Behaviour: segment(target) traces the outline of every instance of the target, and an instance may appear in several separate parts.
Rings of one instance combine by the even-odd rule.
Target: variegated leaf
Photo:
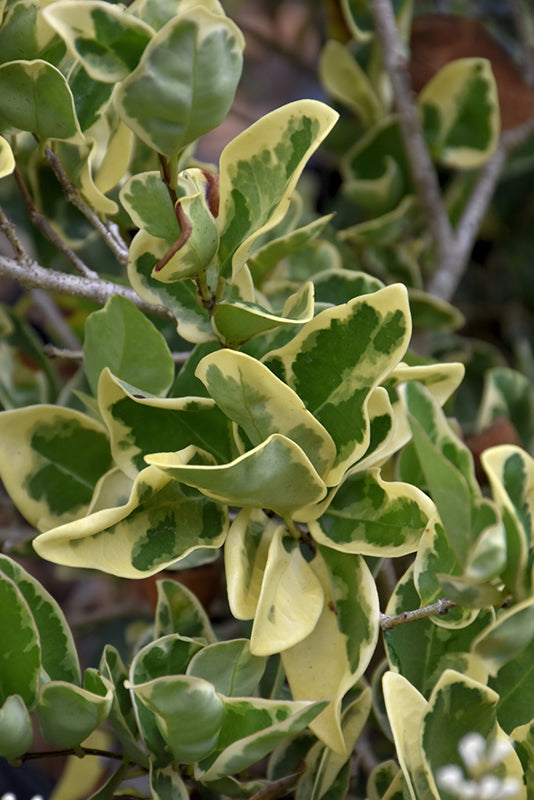
[[[79,685],[81,679],[79,662],[72,633],[61,609],[56,601],[33,576],[12,559],[5,555],[0,555],[0,572],[15,582],[18,589],[27,603],[38,630],[41,655],[41,667],[50,679],[63,680]]]
[[[369,569],[361,557],[338,552],[320,546],[316,556],[310,563],[323,588],[325,600],[323,610],[313,631],[305,640],[281,654],[282,661],[293,697],[298,700],[329,700],[328,706],[310,726],[312,730],[328,747],[340,754],[346,753],[347,746],[341,726],[341,703],[345,693],[356,684],[367,667],[375,648],[378,635],[379,610],[376,586]]]
[[[456,765],[463,771],[464,764],[457,744],[468,734],[477,733],[486,741],[496,745],[509,742],[508,738],[497,722],[496,712],[499,696],[485,685],[466,677],[454,670],[445,670],[429,698],[420,729],[421,740],[430,777],[435,779],[443,766]],[[523,784],[523,771],[518,757],[511,745],[500,760],[499,769],[500,776],[513,778],[518,786],[513,796],[518,800],[527,800],[526,788]],[[442,736],[445,725],[447,732],[447,737]]]
[[[229,301],[223,300],[215,305],[212,320],[212,324],[219,340],[227,347],[237,348],[254,337],[273,331],[282,326],[293,327],[300,326],[313,318],[314,310],[314,300],[313,283],[305,283],[293,294],[288,297],[279,313],[275,313],[255,303],[243,301]],[[243,274],[244,268],[239,274]]]
[[[113,697],[113,684],[93,669],[88,669],[84,676],[84,688],[78,687],[64,681],[51,681],[42,685],[38,700],[37,715],[42,733],[47,742],[59,748],[78,746],[95,728],[106,719],[111,709]]]
[[[19,695],[9,695],[0,708],[0,757],[12,761],[21,756],[31,748],[34,736],[30,715],[25,704]]]
[[[220,242],[219,255],[223,277],[237,274],[245,263],[255,241],[264,233],[281,221],[289,207],[291,194],[309,157],[333,127],[338,115],[324,104],[313,100],[300,100],[282,107],[264,116],[229,143],[222,152],[220,160]]]
[[[314,240],[323,230],[332,217],[331,214],[319,218],[301,227],[292,230],[277,238],[271,239],[256,249],[247,260],[248,266],[254,278],[255,285],[259,287],[270,271],[285,257],[294,253],[299,253],[304,246]],[[274,233],[275,229],[269,232]]]
[[[0,435],[2,442],[0,453],[0,475],[10,496],[21,512],[36,529],[45,530],[66,521],[78,518],[85,513],[90,503],[96,482],[111,466],[111,457],[108,440],[104,428],[90,417],[70,409],[46,405],[39,405],[3,412],[0,416]]]
[[[196,284],[191,280],[176,282],[172,284],[164,284],[153,277],[154,267],[168,251],[170,245],[166,240],[154,237],[144,230],[140,230],[135,236],[130,246],[128,260],[128,278],[133,288],[142,299],[153,305],[162,305],[169,309],[176,317],[180,336],[190,342],[199,343],[216,340],[208,311],[198,303]]]
[[[234,617],[243,620],[253,619],[258,605],[270,544],[276,532],[283,529],[279,522],[271,519],[258,508],[241,510],[230,526],[224,548],[227,589],[230,608]]]
[[[163,679],[161,686],[165,687],[165,681],[168,676],[183,676],[191,658],[203,647],[200,641],[175,634],[164,636],[151,642],[137,652],[132,661],[128,680],[123,685],[128,689],[143,742],[150,754],[150,760],[156,767],[166,766],[172,762],[173,757],[157,719],[156,715],[137,695],[133,688],[138,685],[145,687],[145,692],[150,692],[150,685],[154,680]]]
[[[375,92],[366,73],[346,47],[336,40],[331,39],[326,42],[321,52],[319,67],[319,76],[322,83],[332,97],[353,111],[365,129],[378,122],[385,112],[379,97]]]
[[[137,174],[128,179],[120,190],[119,197],[122,205],[129,215],[136,227],[144,230],[153,237],[163,239],[170,244],[180,237],[180,230],[169,192],[159,171],[152,171]]]
[[[150,763],[150,788],[153,800],[189,800],[190,796],[186,786],[174,765],[169,765],[165,767],[157,767],[152,760]]]
[[[154,623],[154,639],[176,632],[179,636],[195,638],[208,643],[216,642],[216,637],[213,631],[207,614],[197,597],[187,588],[178,581],[166,579],[157,581],[157,602]]]
[[[472,614],[466,625],[450,625],[445,628],[449,615],[454,615],[458,609],[450,609],[445,616],[435,614],[430,618],[421,619],[414,625],[395,627],[384,631],[384,640],[390,668],[404,677],[427,698],[445,669],[452,668],[471,678],[485,682],[489,674],[480,660],[470,652],[471,646],[476,637],[484,631],[493,620],[495,615],[493,610],[482,610],[475,619]],[[410,567],[400,580],[386,608],[386,615],[396,616],[424,605],[417,593],[413,578],[413,567]]]
[[[16,60],[0,65],[0,91],[3,99],[0,117],[0,129],[15,128],[35,134],[43,141],[50,139],[60,140],[67,139],[82,141],[82,135],[77,121],[72,93],[62,73],[54,66],[43,60],[36,59],[32,61]]]
[[[526,568],[527,554],[531,547],[534,537],[534,461],[530,455],[518,447],[506,445],[489,448],[481,454],[481,460],[489,480],[494,500],[501,512],[506,533],[507,551],[506,566],[501,575],[510,589],[522,600],[530,591],[530,577]]]
[[[147,46],[137,67],[120,85],[117,95],[118,108],[124,120],[144,143],[174,162],[186,146],[222,122],[228,113],[241,73],[244,42],[241,32],[231,20],[202,6],[187,8],[164,25]]]
[[[310,749],[305,759],[305,769],[297,785],[295,800],[318,800],[331,797],[330,791],[335,788],[340,778],[343,785],[348,777],[343,775],[344,769],[349,763],[355,744],[361,733],[369,716],[372,704],[372,693],[370,687],[364,686],[360,693],[343,711],[341,718],[341,726],[347,747],[345,754],[339,754],[324,746],[322,742],[318,742]],[[345,796],[343,790],[339,796]]]
[[[51,530],[35,539],[34,546],[41,557],[66,565],[98,569],[122,577],[139,578],[154,574],[196,549],[205,547],[218,548],[223,543],[227,529],[227,511],[218,504],[188,490],[183,490],[179,483],[155,468],[149,467],[141,472],[134,483],[128,503],[115,508],[103,509],[76,521]]]
[[[154,453],[145,457],[147,463],[152,464],[178,481],[197,488],[209,497],[227,504],[239,507],[255,507],[273,510],[284,516],[292,514],[302,506],[321,500],[326,495],[326,487],[302,449],[286,436],[273,434],[261,444],[229,463],[220,465],[198,464],[190,462],[198,454],[190,447],[176,453]]]
[[[318,520],[309,522],[310,533],[318,543],[346,553],[358,553],[365,555],[395,557],[415,551],[434,508],[432,501],[420,490],[406,483],[385,481],[381,477],[379,468],[349,474],[335,494],[325,513]]]
[[[209,756],[198,764],[195,775],[204,782],[210,782],[226,776],[241,772],[267,755],[282,741],[291,735],[302,731],[320,712],[325,704],[314,702],[286,702],[256,698],[223,698],[224,716],[217,746]]]
[[[144,456],[160,448],[170,451],[181,450],[191,444],[211,452],[218,462],[225,462],[235,454],[229,421],[208,397],[183,397],[163,398],[139,392],[124,382],[118,380],[106,369],[101,374],[98,393],[100,411],[110,433],[111,449],[117,464],[132,480],[146,465]]]
[[[370,442],[370,425],[367,405],[372,391],[399,362],[407,348],[411,329],[406,289],[400,285],[391,285],[372,294],[357,298],[344,305],[323,311],[303,327],[289,344],[268,354],[263,361],[300,396],[305,406],[329,432],[336,444],[337,454],[335,463],[325,478],[327,485],[336,485],[349,467],[365,454]]]
[[[250,644],[252,653],[259,656],[267,656],[287,649],[301,642],[313,632],[323,609],[324,599],[323,587],[314,570],[312,564],[315,557],[312,550],[308,546],[296,542],[294,538],[284,533],[281,525],[275,532],[270,544],[251,634]]]
[[[266,663],[266,659],[252,654],[248,639],[233,639],[233,640],[213,643],[205,647],[193,656],[187,668],[187,674],[204,679],[213,684],[217,692],[228,697],[242,697],[252,694],[262,677]]]
[[[224,711],[223,701],[216,692],[213,685],[202,679],[194,677],[174,674],[153,679],[145,683],[126,683],[138,702],[154,715],[158,729],[175,762],[188,764],[194,763],[206,757],[216,746],[223,721]]]
[[[405,677],[388,671],[383,678],[384,698],[396,748],[396,754],[405,779],[405,787],[411,800],[440,800],[440,796],[432,776],[426,764],[421,742],[421,731],[424,715],[427,709],[427,702]]]
[[[152,28],[120,7],[101,0],[58,0],[46,7],[43,13],[47,21],[60,35],[80,60],[88,74],[96,81],[114,83],[125,79],[137,65],[146,46],[154,34]]]
[[[15,159],[9,142],[2,136],[0,136],[0,178],[5,177],[13,172],[15,168]]]
[[[500,130],[500,115],[497,88],[489,60],[482,58],[461,58],[446,64],[425,86],[418,96],[418,102],[428,145],[433,156],[440,163],[448,167],[463,169],[475,169],[483,165],[491,156],[497,147]]]
[[[291,439],[303,449],[319,474],[323,475],[331,466],[335,457],[335,445],[330,435],[311,413],[306,410],[297,394],[288,386],[276,377],[264,364],[245,354],[223,349],[203,357],[195,372],[224,413],[243,429],[254,446],[258,445],[272,434],[278,432]]]
[[[0,633],[3,657],[0,663],[0,705],[3,705],[9,696],[18,695],[29,711],[34,709],[38,690],[41,665],[41,655],[39,631],[33,614],[22,592],[18,587],[15,581],[0,571],[0,597],[2,612],[0,619]]]
[[[509,661],[519,655],[534,640],[534,599],[531,597],[505,610],[501,610],[496,619],[488,628],[479,635],[473,644],[472,651],[481,659],[491,675],[495,676],[500,668]]]

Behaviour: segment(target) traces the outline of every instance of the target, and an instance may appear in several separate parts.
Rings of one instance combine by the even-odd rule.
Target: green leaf
[[[281,260],[293,254],[298,254],[320,234],[331,219],[333,215],[329,214],[313,220],[308,224],[290,231],[259,246],[247,260],[247,264],[253,276],[255,286],[260,287],[263,281]],[[273,234],[277,231],[276,227],[268,233]]]
[[[187,668],[187,674],[192,676],[201,678],[213,684],[216,691],[228,697],[239,697],[252,694],[263,674],[265,667],[265,659],[252,654],[247,639],[235,639],[231,641],[213,643],[203,648],[192,658]]]
[[[407,192],[411,192],[411,178],[399,126],[396,117],[386,117],[375,125],[348,150],[342,161],[342,167],[344,179],[344,192],[374,216],[386,215],[396,209]],[[378,218],[375,224],[383,225]]]
[[[465,318],[459,309],[453,305],[420,289],[410,287],[409,292],[411,313],[414,327],[418,328],[434,330],[455,330],[462,327],[465,323]]]
[[[220,240],[219,256],[221,265],[221,272],[224,277],[235,276],[245,263],[255,240],[282,220],[290,205],[290,196],[308,159],[333,127],[338,115],[324,104],[311,100],[300,100],[282,107],[264,116],[229,143],[222,152],[220,160],[220,214],[219,218]]]
[[[0,119],[0,128],[4,130],[12,127],[35,134],[42,140],[80,138],[81,134],[76,117],[72,93],[62,73],[55,67],[45,61],[39,59],[32,61],[19,60],[0,65],[0,93],[2,97],[2,107]]]
[[[306,702],[285,702],[255,698],[223,698],[224,715],[222,725],[215,750],[197,766],[197,772],[203,783],[240,772],[263,758],[287,737],[304,729],[320,712],[325,704]]]
[[[200,602],[192,592],[179,582],[167,579],[157,581],[157,603],[154,622],[154,639],[173,633],[177,633],[184,637],[196,638],[208,643],[216,642],[216,637],[213,631],[208,617]]]
[[[221,123],[229,111],[241,72],[244,40],[237,26],[227,18],[204,7],[194,7],[181,13],[164,25],[147,46],[137,67],[120,85],[117,95],[117,105],[124,120],[144,143],[174,161],[186,146]]]
[[[335,494],[325,513],[317,520],[309,522],[310,532],[317,542],[342,552],[359,553],[363,555],[386,556],[390,557],[414,552],[434,510],[434,505],[423,492],[410,484],[384,481],[381,477],[379,468],[349,474]]]
[[[111,708],[113,699],[113,685],[95,670],[88,669],[84,677],[84,689],[62,681],[52,681],[43,685],[40,691],[37,709],[37,715],[42,733],[48,743],[59,748],[75,747],[85,740],[107,717]]]
[[[344,269],[336,269],[322,272],[314,277],[315,299],[316,303],[329,303],[333,305],[339,305],[361,295],[374,292],[383,287],[383,282],[363,272]]]
[[[119,381],[106,368],[101,375],[98,391],[99,407],[110,434],[112,452],[118,466],[132,479],[146,466],[144,456],[159,449],[171,451],[180,450],[189,445],[194,445],[212,453],[218,462],[224,462],[236,454],[229,421],[210,399],[201,397],[158,398],[151,395],[146,396],[132,387]]]
[[[237,348],[252,338],[275,330],[283,326],[291,328],[297,326],[312,319],[314,311],[313,283],[306,283],[288,297],[280,313],[275,313],[255,303],[237,300],[229,301],[223,300],[215,305],[212,320],[213,327],[220,341],[227,347]]]
[[[268,354],[264,359],[266,365],[298,394],[308,411],[313,414],[332,436],[337,448],[336,462],[325,478],[326,485],[336,485],[347,469],[363,456],[370,443],[370,424],[367,406],[372,391],[378,384],[399,362],[407,348],[411,330],[406,289],[400,285],[392,285],[371,294],[354,299],[344,305],[323,311],[303,327],[299,333],[285,346]]]
[[[475,169],[483,165],[491,156],[497,147],[500,130],[500,115],[497,88],[490,62],[482,58],[462,58],[446,64],[425,86],[418,96],[418,104],[421,111],[424,130],[432,156],[441,164],[448,167],[462,169]]]
[[[414,578],[417,591],[422,606],[434,603],[441,597],[448,596],[444,590],[442,581],[446,579],[449,588],[455,588],[451,585],[459,578],[461,588],[465,564],[457,559],[437,513],[431,519],[421,539],[414,565]],[[480,606],[475,606],[476,610],[469,606],[463,606],[460,599],[457,608],[451,608],[445,616],[438,616],[434,618],[434,624],[447,628],[461,628],[472,623]],[[479,596],[479,591],[472,590],[470,599],[476,601]],[[474,580],[471,585],[481,587]],[[464,593],[463,602],[468,599]]]
[[[223,702],[211,684],[199,678],[177,675],[158,678],[141,684],[127,684],[139,702],[143,704],[155,717],[158,728],[175,761],[182,763],[194,763],[207,756],[215,748],[223,720],[224,712]]]
[[[146,231],[151,236],[171,242],[179,238],[180,230],[170,195],[159,171],[152,171],[137,174],[128,179],[121,189],[119,195],[121,203],[131,218],[135,226]]]
[[[58,0],[45,8],[43,13],[46,20],[59,34],[76,55],[91,78],[96,81],[115,83],[126,78],[137,65],[145,48],[153,36],[153,31],[150,26],[121,8],[111,3],[98,0]]]
[[[286,436],[273,434],[261,444],[229,463],[220,465],[198,465],[190,460],[196,457],[195,448],[189,447],[177,453],[157,453],[147,456],[145,460],[178,481],[197,488],[207,496],[224,503],[240,507],[256,507],[270,509],[284,516],[293,513],[301,507],[320,500],[326,495],[326,487],[302,449]]]
[[[80,128],[84,132],[91,128],[103,115],[109,103],[114,86],[110,83],[102,83],[91,78],[80,63],[76,62],[72,67],[67,76],[69,85],[73,95],[76,113]]]
[[[472,529],[471,508],[473,496],[478,496],[480,491],[476,482],[471,454],[449,428],[439,407],[423,386],[410,382],[406,387],[406,397],[414,443],[424,475],[454,553],[459,563],[464,563],[472,541]]]
[[[130,695],[124,684],[128,677],[127,671],[117,650],[112,645],[106,644],[100,661],[99,668],[104,678],[111,682],[114,688],[112,705],[109,714],[109,721],[113,728],[114,733],[120,741],[126,754],[134,761],[145,766],[147,760],[146,753],[138,746],[139,731]]]
[[[31,748],[33,740],[33,729],[28,709],[19,695],[10,695],[0,708],[0,756],[5,759],[12,760],[22,755]]]
[[[29,709],[33,709],[37,695],[41,658],[39,633],[31,610],[26,600],[14,581],[0,571],[0,603],[2,610],[0,617],[0,636],[2,643],[2,660],[0,666],[0,701],[3,705],[10,695],[19,695],[21,700]]]
[[[115,376],[135,386],[143,392],[149,392],[155,395],[163,395],[168,391],[174,379],[174,363],[164,337],[133,303],[120,295],[114,295],[109,298],[104,308],[91,314],[86,321],[84,344],[84,368],[92,391],[96,395],[99,377],[104,367],[108,367]]]
[[[151,681],[171,675],[179,675],[184,673],[191,658],[202,646],[201,642],[177,635],[169,635],[151,642],[137,653],[132,662],[130,672],[130,680],[125,682],[125,687],[129,689],[132,701],[135,707],[136,716],[144,743],[150,753],[151,761],[156,766],[166,766],[173,760],[173,756],[167,745],[156,716],[138,697],[132,688],[138,684],[145,686]]]
[[[296,393],[274,375],[266,366],[248,355],[226,349],[222,349],[205,356],[197,367],[195,374],[203,383],[224,413],[242,428],[254,446],[258,445],[274,433],[282,433],[299,445],[309,458],[319,474],[324,474],[332,465],[335,455],[335,446],[333,440],[321,424],[304,407]]]
[[[379,611],[375,582],[363,558],[320,547],[310,565],[319,579],[323,588],[325,600],[322,613],[312,633],[303,641],[282,653],[282,661],[293,697],[298,700],[330,700],[328,706],[310,726],[312,730],[328,747],[340,754],[348,752],[341,725],[341,703],[345,693],[356,684],[366,669],[374,651],[378,635]]]
[[[34,547],[40,556],[56,563],[96,569],[123,577],[138,578],[154,574],[196,549],[205,547],[218,548],[223,543],[227,528],[227,510],[190,490],[183,490],[181,486],[157,469],[150,467],[140,472],[134,483],[129,501],[124,505],[113,508],[104,508],[76,521],[51,530],[34,539]]]
[[[59,605],[37,580],[12,559],[5,555],[0,555],[0,572],[15,582],[27,603],[38,630],[40,643],[42,668],[51,679],[68,681],[79,685],[81,679],[79,662],[73,637],[64,615]]]
[[[489,687],[499,694],[497,713],[499,723],[508,734],[517,727],[531,722],[532,716],[531,710],[534,697],[534,638],[530,643],[499,669],[495,676],[489,679]]]
[[[84,514],[89,506],[96,482],[112,465],[108,439],[102,426],[84,414],[70,409],[46,405],[39,405],[3,412],[0,416],[0,435],[3,445],[0,451],[0,475],[12,500],[32,525],[39,530],[44,530]]]

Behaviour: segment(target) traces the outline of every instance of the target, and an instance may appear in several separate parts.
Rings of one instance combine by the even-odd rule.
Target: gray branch
[[[426,288],[433,295],[447,301],[452,299],[468,263],[476,237],[510,153],[526,141],[534,132],[534,119],[517,128],[503,134],[495,152],[482,169],[456,229],[452,229],[442,197],[436,172],[425,141],[410,83],[408,67],[408,59],[399,36],[391,0],[369,0],[377,35],[381,45],[386,70],[392,85],[401,133],[417,195],[426,218],[427,227],[434,241],[436,257],[433,273]]]
[[[32,260],[22,265],[15,259],[0,255],[0,275],[16,281],[27,288],[39,288],[93,301],[102,305],[113,295],[117,294],[127,298],[145,313],[151,313],[174,322],[175,318],[169,310],[161,306],[155,306],[145,302],[130,288],[99,278],[92,278],[64,273],[54,270],[44,268]]]

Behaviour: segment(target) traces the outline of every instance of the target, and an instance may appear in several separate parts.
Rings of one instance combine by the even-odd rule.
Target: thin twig
[[[79,349],[59,348],[49,343],[43,347],[43,351],[46,356],[50,358],[56,358],[66,360],[83,361],[83,350]],[[171,355],[174,363],[181,364],[185,363],[191,354],[190,350],[181,352],[172,352]]]
[[[453,233],[442,199],[438,178],[427,147],[416,107],[408,70],[409,60],[398,33],[394,12],[390,0],[371,0],[370,7],[373,17],[377,35],[381,43],[385,68],[393,87],[396,109],[412,177],[418,197],[436,248],[438,263],[448,262],[450,257],[450,249]]]
[[[94,211],[83,199],[79,191],[69,178],[58,157],[50,148],[46,147],[44,153],[68,201],[78,209],[98,232],[114,254],[121,265],[126,265],[128,256],[128,247],[119,235],[116,227],[112,224],[105,224]]]
[[[302,768],[301,770],[276,780],[263,787],[251,796],[249,800],[275,800],[289,793],[294,787],[303,770]]]
[[[531,9],[528,8],[528,0],[511,0],[510,4],[515,23],[518,37],[521,44],[522,56],[522,70],[525,81],[530,85],[534,85],[534,16]]]
[[[11,246],[14,252],[15,257],[20,261],[22,261],[26,258],[26,254],[22,245],[16,233],[16,229],[14,225],[5,214],[2,208],[0,206],[0,230],[2,230]]]
[[[36,207],[32,197],[21,172],[17,166],[14,171],[14,176],[25,204],[27,206],[32,224],[46,236],[59,251],[63,253],[78,272],[83,276],[87,278],[98,278],[98,274],[89,268],[79,257],[61,238],[53,229],[44,214]]]
[[[23,763],[27,761],[52,757],[64,757],[74,755],[81,757],[88,755],[122,761],[130,760],[123,754],[117,752],[104,750],[96,748],[86,747],[82,746],[78,748],[66,748],[58,750],[48,751],[36,751],[28,752],[19,757],[17,760]]]
[[[456,229],[453,248],[456,257],[446,265],[438,265],[426,288],[429,293],[448,301],[452,299],[465,270],[479,230],[507,161],[510,154],[527,140],[534,132],[534,118],[516,128],[505,132],[501,137],[495,153],[480,171],[479,175]]]
[[[444,615],[452,608],[456,607],[456,603],[445,599],[439,599],[436,603],[422,608],[403,612],[401,614],[394,616],[383,614],[380,615],[380,623],[382,630],[390,630],[400,625],[426,618],[437,614]]]
[[[31,290],[32,301],[44,318],[46,324],[52,331],[60,342],[68,348],[76,348],[80,346],[80,341],[55,303],[48,293],[41,289],[35,288]]]
[[[166,308],[149,304],[142,300],[131,288],[99,278],[87,278],[44,268],[32,260],[23,265],[11,258],[4,256],[0,256],[0,275],[14,280],[28,288],[41,288],[59,293],[90,300],[102,305],[113,295],[117,294],[127,298],[145,313],[152,313],[159,317],[175,322],[173,314]]]
[[[427,147],[410,83],[407,55],[403,47],[397,28],[391,0],[371,0],[370,5],[374,20],[377,35],[380,41],[386,70],[392,84],[400,128],[413,182],[436,250],[434,270],[426,288],[428,292],[444,300],[451,301],[467,266],[477,234],[509,155],[512,151],[525,142],[534,131],[534,119],[515,129],[503,134],[495,152],[481,171],[456,230],[452,229],[441,194],[438,178]]]

